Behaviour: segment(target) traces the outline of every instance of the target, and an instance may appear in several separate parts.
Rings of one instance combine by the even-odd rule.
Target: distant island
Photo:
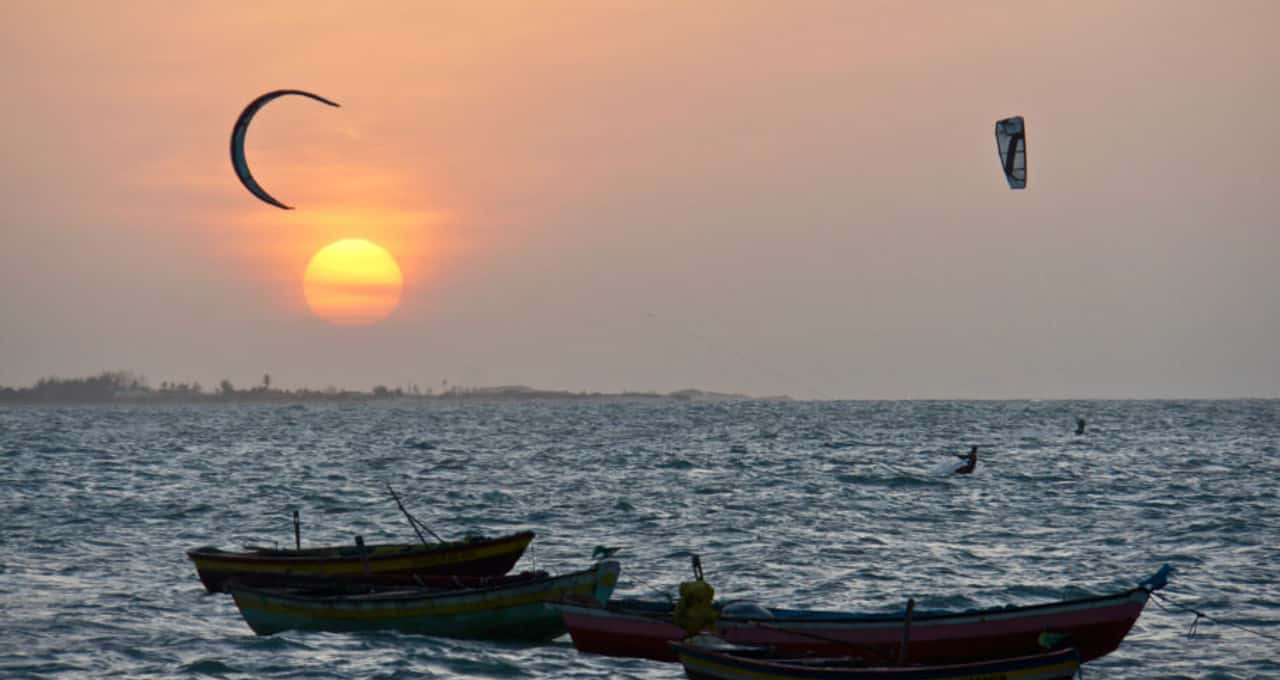
[[[48,404],[246,402],[348,401],[401,399],[424,400],[599,400],[620,399],[701,401],[748,400],[790,400],[786,396],[759,398],[741,394],[712,392],[695,389],[685,389],[669,393],[624,391],[619,393],[583,392],[538,389],[521,385],[490,387],[468,387],[444,384],[439,392],[412,385],[407,388],[378,385],[365,392],[330,387],[320,390],[306,388],[290,390],[272,387],[270,375],[264,375],[261,383],[248,388],[236,388],[229,380],[223,379],[216,388],[207,390],[198,382],[164,382],[152,388],[145,377],[130,372],[116,371],[89,377],[65,379],[53,377],[40,379],[33,386],[16,388],[0,386],[0,404]]]

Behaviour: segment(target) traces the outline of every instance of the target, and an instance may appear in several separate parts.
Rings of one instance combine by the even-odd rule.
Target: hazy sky
[[[1280,2],[711,1],[683,2],[0,2],[0,62],[7,138],[0,160],[0,385],[27,385],[39,378],[128,369],[161,380],[256,383],[268,372],[277,386],[505,385],[593,391],[705,389],[810,398],[1189,397],[1280,396]],[[302,275],[312,253],[345,236],[385,246],[404,270],[404,298],[390,318],[372,326],[338,327],[312,316],[302,297]],[[254,121],[247,148],[254,173],[268,191],[298,209],[288,213],[258,202],[235,180],[227,143],[237,113],[259,93],[280,88],[306,89],[342,103],[338,110],[296,96],[273,101]],[[995,119],[1016,114],[1028,121],[1028,189],[1011,192],[999,172],[992,129]]]

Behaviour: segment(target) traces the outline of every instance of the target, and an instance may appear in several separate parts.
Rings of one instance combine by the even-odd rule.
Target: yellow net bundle
[[[713,626],[719,616],[712,605],[715,592],[713,587],[704,580],[699,579],[681,583],[679,587],[680,597],[674,612],[674,622],[691,636]]]

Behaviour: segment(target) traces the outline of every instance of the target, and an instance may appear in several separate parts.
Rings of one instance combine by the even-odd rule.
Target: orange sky
[[[0,63],[10,138],[1,157],[0,385],[124,368],[161,380],[256,381],[267,371],[280,386],[502,384],[593,390],[702,388],[813,397],[1280,396],[1280,312],[1276,192],[1280,5],[1267,2],[1084,2],[312,3],[6,3],[0,6]],[[301,272],[319,247],[344,237],[370,239],[394,253],[406,277],[401,308],[375,327],[334,328],[311,316],[302,297]],[[235,181],[226,152],[232,122],[252,97],[278,87],[306,89],[342,103],[338,110],[295,97],[270,103],[250,128],[248,154],[256,177],[296,211],[283,212],[256,201]],[[1012,113],[1027,116],[1030,178],[1025,193],[1006,189],[995,162],[992,122]]]

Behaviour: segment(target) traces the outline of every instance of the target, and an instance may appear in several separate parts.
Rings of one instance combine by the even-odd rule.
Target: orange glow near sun
[[[367,325],[383,320],[392,313],[399,304],[403,283],[400,267],[387,250],[367,240],[361,239],[341,239],[322,248],[311,259],[303,276],[304,294],[308,306],[315,315],[337,325],[352,326]]]

